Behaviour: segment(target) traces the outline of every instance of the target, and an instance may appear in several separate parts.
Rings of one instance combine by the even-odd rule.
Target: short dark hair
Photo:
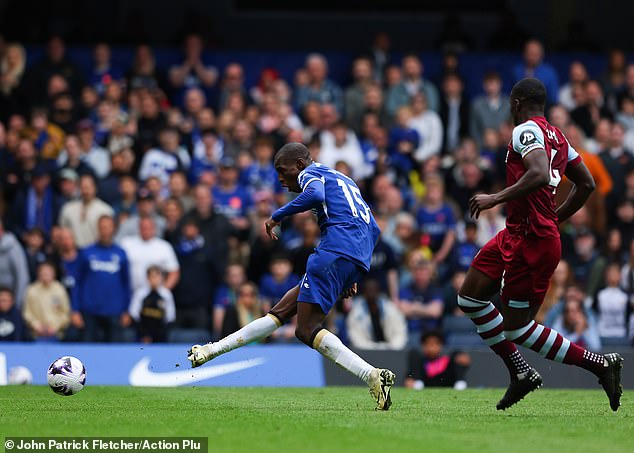
[[[152,273],[158,272],[159,274],[163,275],[163,270],[160,266],[156,265],[150,265],[146,270],[146,276],[148,276]]]
[[[414,51],[408,51],[403,55],[402,60],[403,61],[406,59],[413,58],[419,61],[420,63],[421,59],[418,54]]]
[[[274,162],[276,163],[281,162],[294,161],[301,158],[301,159],[310,160],[310,153],[308,149],[304,144],[297,142],[292,142],[286,144],[279,149],[275,156]]]
[[[285,261],[289,262],[290,264],[290,258],[288,254],[283,252],[278,252],[280,253],[275,253],[271,258],[270,263],[273,264],[274,262]]]
[[[493,70],[489,70],[484,74],[483,79],[484,81],[493,80],[501,80],[501,76],[500,75],[497,71]]]
[[[50,267],[53,270],[54,274],[54,278],[57,278],[58,270],[57,266],[55,264],[52,260],[46,260],[41,262],[37,265],[37,269],[38,271],[42,268],[46,266]]]
[[[427,339],[432,338],[437,338],[440,342],[444,344],[444,337],[441,331],[439,330],[428,330],[430,331],[425,331],[421,336],[421,344],[425,343]]]
[[[341,120],[337,120],[332,126],[333,130],[335,128],[342,128],[347,129],[348,127],[345,121]]]
[[[115,223],[116,224],[114,216],[110,214],[102,214],[98,219],[98,224],[105,220],[109,220]]]
[[[214,128],[205,128],[200,132],[201,136],[208,135],[212,135],[216,136],[218,135],[216,129]]]
[[[79,176],[79,178],[80,180],[86,178],[90,179],[95,186],[97,185],[96,177],[90,172],[86,171],[87,172],[82,172]]]
[[[255,138],[253,146],[254,148],[267,146],[266,147],[274,148],[274,143],[273,141],[270,137],[262,135]]]
[[[518,99],[524,103],[531,104],[543,108],[546,102],[546,89],[543,83],[539,79],[533,78],[524,78],[514,85],[511,91],[511,99]]]
[[[12,298],[14,297],[14,292],[10,287],[4,286],[0,286],[0,293],[9,293]]]

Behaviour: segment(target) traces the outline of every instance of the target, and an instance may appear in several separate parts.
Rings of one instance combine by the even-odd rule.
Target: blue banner
[[[5,343],[0,345],[0,383],[6,383],[7,371],[16,366],[24,366],[33,374],[33,384],[46,384],[46,373],[50,363],[62,356],[75,356],[85,364],[87,375],[87,385],[125,385],[163,387],[186,386],[225,386],[320,387],[326,384],[321,356],[315,351],[303,345],[285,345],[249,346],[238,349],[217,358],[199,368],[191,369],[185,354],[190,345],[93,344]]]

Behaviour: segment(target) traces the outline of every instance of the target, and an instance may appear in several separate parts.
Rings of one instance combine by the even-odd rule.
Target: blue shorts
[[[300,288],[298,302],[304,302],[318,304],[327,315],[343,291],[351,287],[361,277],[364,270],[352,261],[338,255],[325,251],[316,250],[307,260],[307,270],[299,284]]]

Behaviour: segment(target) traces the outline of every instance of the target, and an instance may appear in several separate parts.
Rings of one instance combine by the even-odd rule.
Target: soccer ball
[[[83,389],[86,379],[86,371],[82,362],[77,358],[69,356],[64,356],[54,361],[50,366],[47,372],[47,380],[49,385],[54,392],[60,395],[67,396],[74,395]]]
[[[32,383],[32,375],[29,369],[23,366],[17,366],[9,369],[8,379],[8,383],[12,385],[26,385]]]

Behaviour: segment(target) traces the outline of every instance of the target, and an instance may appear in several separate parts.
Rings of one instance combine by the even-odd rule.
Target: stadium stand
[[[268,272],[274,256],[287,256],[294,274],[303,275],[306,258],[319,239],[311,214],[297,215],[283,227],[281,241],[273,242],[263,233],[263,221],[290,196],[279,186],[269,153],[289,141],[305,141],[317,161],[321,153],[339,170],[355,177],[383,230],[383,241],[375,253],[374,275],[386,296],[408,317],[407,303],[425,304],[450,291],[454,277],[465,270],[479,247],[499,229],[503,210],[476,222],[477,240],[470,238],[465,202],[476,192],[494,190],[504,184],[504,155],[512,129],[505,106],[511,85],[527,72],[543,76],[549,84],[550,120],[566,132],[577,125],[574,146],[592,162],[591,171],[606,189],[562,227],[563,254],[571,268],[560,291],[548,299],[551,307],[563,305],[568,284],[581,287],[585,307],[597,314],[600,327],[617,334],[601,335],[604,345],[631,345],[634,329],[634,64],[608,64],[604,55],[557,54],[531,62],[519,53],[461,53],[448,71],[446,54],[391,54],[381,73],[369,57],[369,78],[349,71],[358,54],[347,52],[304,53],[207,50],[199,37],[190,35],[183,50],[112,47],[102,42],[93,48],[68,48],[59,36],[52,37],[44,48],[9,43],[0,50],[0,173],[2,181],[0,269],[17,269],[0,275],[0,284],[14,296],[15,304],[0,305],[0,324],[16,328],[0,330],[0,341],[76,341],[89,338],[119,338],[142,323],[129,317],[126,305],[100,306],[90,294],[131,291],[128,272],[135,267],[134,289],[143,284],[144,271],[128,263],[158,266],[166,272],[164,290],[174,295],[176,319],[167,323],[164,306],[151,291],[140,311],[141,318],[162,321],[170,342],[194,342],[211,332],[213,339],[265,312],[277,298],[261,298],[247,310],[237,303],[239,286],[249,280],[277,295],[287,284]],[[24,310],[24,294],[38,267],[49,261],[55,265],[57,281],[65,286],[73,309],[54,332],[17,329],[16,312]],[[480,345],[471,323],[445,307],[441,324],[450,347]],[[432,263],[432,288],[411,293],[406,303],[399,298],[399,289],[414,287],[419,263]],[[474,119],[485,107],[500,113],[502,120],[470,137]],[[349,302],[342,301],[329,323],[344,339]],[[441,149],[421,154],[414,152],[440,130],[443,137]],[[102,216],[114,216],[118,231],[108,239],[97,224]],[[418,335],[434,319],[407,319]],[[603,275],[607,266],[617,266],[619,281],[610,283]],[[619,301],[599,296],[608,287],[622,295]],[[132,249],[153,251],[139,256],[119,257]],[[273,337],[272,342],[293,342],[292,334]],[[499,76],[501,92],[486,84]],[[354,124],[345,122],[352,105],[355,109]],[[116,274],[125,279],[115,285],[106,276]],[[429,128],[436,108],[441,122]]]

